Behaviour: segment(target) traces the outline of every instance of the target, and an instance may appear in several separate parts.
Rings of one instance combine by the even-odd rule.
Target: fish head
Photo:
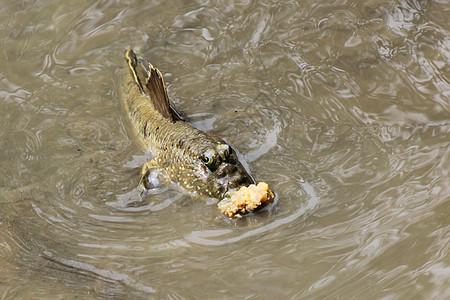
[[[238,189],[243,186],[247,186],[255,183],[254,179],[248,173],[240,162],[235,152],[230,145],[222,141],[202,149],[197,153],[198,157],[196,166],[198,170],[195,180],[195,185],[198,193],[202,195],[222,199],[229,196],[233,191]]]

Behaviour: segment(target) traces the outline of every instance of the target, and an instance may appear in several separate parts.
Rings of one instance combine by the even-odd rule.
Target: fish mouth
[[[219,187],[219,190],[221,190],[219,198],[221,200],[223,200],[231,198],[231,195],[235,192],[240,188],[246,184],[239,184],[231,182],[227,182],[229,183],[224,184]]]
[[[233,193],[239,189],[244,186],[248,187],[251,184],[257,184],[253,178],[246,170],[241,164],[238,160],[231,162],[222,162],[218,168],[214,173],[216,189],[218,192],[219,199],[230,198]]]
[[[245,172],[245,176],[244,176],[240,173],[235,177],[239,177],[235,179],[235,180],[227,182],[227,183],[223,185],[224,190],[221,194],[223,195],[220,198],[224,200],[231,198],[232,194],[244,186],[247,187],[252,184],[256,184],[255,180],[246,172],[244,171]]]
[[[248,187],[251,184],[256,184],[254,179],[250,176],[244,171],[245,175],[244,174],[240,172],[236,174],[224,182],[223,182],[222,186],[223,192],[221,193],[222,195],[222,199],[231,197],[232,194],[244,186]]]
[[[236,191],[238,190],[234,188],[230,190],[230,188],[226,187],[224,193],[222,195],[221,199],[224,200],[231,198],[231,195]]]

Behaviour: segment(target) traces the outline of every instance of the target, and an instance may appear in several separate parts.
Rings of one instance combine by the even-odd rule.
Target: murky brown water
[[[450,191],[449,187],[450,77],[450,6],[447,1],[239,1],[107,1],[0,1],[0,299],[136,298],[207,299],[233,298],[290,299],[334,298],[347,299],[448,299],[450,295]],[[197,127],[222,135],[238,148],[256,179],[267,181],[278,195],[276,206],[253,217],[232,222],[219,214],[215,203],[191,199],[171,186],[136,204],[140,164],[149,158],[133,139],[118,98],[119,75],[125,49],[132,46],[159,67],[165,75],[171,99]]]

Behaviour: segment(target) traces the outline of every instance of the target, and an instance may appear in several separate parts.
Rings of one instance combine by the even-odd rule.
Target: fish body
[[[125,109],[129,115],[134,128],[145,148],[152,153],[153,159],[145,164],[142,169],[140,186],[148,187],[147,176],[154,169],[160,169],[172,181],[177,183],[186,190],[195,195],[223,199],[239,188],[255,183],[239,161],[231,146],[222,139],[214,135],[206,133],[183,121],[179,115],[172,108],[169,101],[163,77],[159,70],[141,58],[138,58],[132,50],[128,50],[125,55],[126,59],[124,79],[122,89],[122,99]]]

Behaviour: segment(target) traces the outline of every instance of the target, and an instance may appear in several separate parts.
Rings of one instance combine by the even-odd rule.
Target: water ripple
[[[271,298],[366,298],[449,298],[448,252],[449,138],[449,44],[448,5],[442,1],[333,1],[325,4],[314,1],[252,1],[221,3],[190,1],[109,1],[78,3],[47,0],[34,3],[6,3],[0,7],[0,57],[0,188],[0,258],[4,263],[0,276],[7,287],[0,298],[92,297],[97,298],[150,298],[157,294],[169,298],[254,298],[261,294]],[[268,182],[276,194],[276,202],[259,213],[234,221],[219,214],[215,201],[197,201],[171,184],[153,192],[141,202],[136,191],[141,163],[151,158],[136,141],[118,98],[124,50],[131,46],[160,68],[166,79],[169,97],[186,119],[202,129],[222,136],[236,148],[240,157],[257,180]]]

